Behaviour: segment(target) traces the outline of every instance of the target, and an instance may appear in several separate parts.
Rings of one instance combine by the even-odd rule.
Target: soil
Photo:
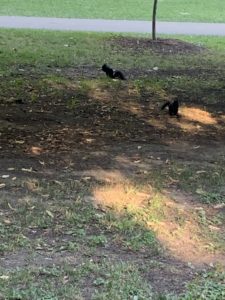
[[[156,41],[145,39],[147,38],[138,38],[140,39],[129,37],[131,38],[117,37],[111,39],[111,45],[116,48],[118,47],[124,49],[132,49],[132,51],[142,52],[143,51],[152,51],[158,54],[162,55],[187,54],[193,54],[200,53],[206,51],[207,51],[207,49],[199,45],[195,45],[187,42],[182,41],[178,39],[162,39],[158,38]]]

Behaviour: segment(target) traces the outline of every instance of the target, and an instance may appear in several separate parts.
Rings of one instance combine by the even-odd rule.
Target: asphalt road
[[[116,32],[145,33],[151,33],[151,21],[139,21],[117,20],[89,19],[80,19],[58,18],[34,17],[10,16],[0,16],[0,28],[20,28],[35,29],[58,30],[84,31],[107,32]],[[162,34],[174,34],[197,35],[210,35],[225,36],[225,24],[219,23],[203,23],[181,22],[157,22],[157,33]]]

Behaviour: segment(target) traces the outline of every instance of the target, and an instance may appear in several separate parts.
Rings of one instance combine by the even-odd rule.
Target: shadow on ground
[[[225,114],[222,96],[218,97],[217,90],[202,89],[198,93],[161,85],[155,82],[138,80],[125,82],[116,82],[103,79],[89,79],[76,78],[71,80],[70,73],[68,77],[56,76],[45,76],[38,78],[29,78],[25,76],[7,77],[2,78],[0,123],[1,133],[0,163],[1,167],[1,195],[2,199],[1,212],[7,226],[17,224],[16,234],[20,233],[28,239],[36,250],[31,255],[20,245],[9,251],[2,250],[1,265],[4,268],[24,267],[30,265],[71,264],[77,266],[87,255],[97,262],[105,257],[113,261],[121,261],[131,262],[138,267],[157,292],[181,292],[186,284],[205,265],[213,265],[224,262],[223,247],[211,245],[215,242],[213,234],[219,232],[220,236],[225,232],[224,223],[207,224],[207,215],[215,216],[222,213],[223,207],[209,206],[200,201],[200,196],[205,196],[204,192],[215,193],[212,187],[206,185],[209,176],[221,199],[225,196],[223,188],[225,158],[224,151]],[[66,234],[63,222],[73,205],[78,205],[81,211],[91,204],[101,221],[96,217],[88,217],[86,221],[78,220],[76,230],[84,229],[86,237],[105,236],[108,242],[97,241],[92,254],[88,249],[89,244],[72,234]],[[170,118],[166,112],[160,110],[162,103],[178,95],[182,104],[179,118]],[[38,202],[42,210],[37,211],[47,223],[31,223]],[[78,252],[62,247],[74,241],[80,243]],[[143,241],[147,231],[157,238],[151,245]],[[133,236],[132,225],[138,233],[137,245],[129,243]],[[128,228],[123,223],[121,230],[115,222],[121,222],[121,217],[130,222]],[[21,208],[25,215],[17,225],[18,212],[21,218]],[[72,222],[66,225],[66,233],[73,228]],[[207,235],[203,228],[209,229],[211,225],[212,235]],[[207,97],[217,99],[213,102],[207,103]],[[38,246],[38,238],[43,238],[44,243]],[[94,291],[91,283],[87,295]],[[220,95],[225,94],[223,89]]]

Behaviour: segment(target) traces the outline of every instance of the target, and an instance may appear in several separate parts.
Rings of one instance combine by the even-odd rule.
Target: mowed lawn
[[[115,1],[109,0],[67,0],[63,1],[59,0],[37,0],[1,0],[0,11],[0,15],[15,15],[32,16],[55,17],[82,18],[124,19],[145,20],[151,20],[153,0],[119,0]],[[158,4],[158,19],[165,21],[188,21],[211,22],[225,22],[225,1],[221,0],[206,1],[198,0],[161,0]]]

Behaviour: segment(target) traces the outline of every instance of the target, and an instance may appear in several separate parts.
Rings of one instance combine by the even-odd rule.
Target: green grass
[[[6,68],[11,64],[16,64],[22,68],[23,66],[38,67],[42,66],[45,70],[49,67],[58,67],[69,66],[73,67],[77,65],[85,65],[87,64],[96,65],[96,59],[99,64],[101,59],[99,58],[98,53],[104,58],[103,51],[104,36],[88,34],[88,35],[70,33],[68,34],[63,34],[55,32],[51,34],[50,32],[28,31],[1,31],[1,50],[0,54],[1,58],[1,67]],[[91,52],[93,53],[93,57],[90,56]],[[101,46],[99,48],[99,42]]]
[[[28,1],[24,0],[1,0],[0,15],[14,15],[58,17],[81,18],[93,18],[116,19],[127,19],[150,20],[152,15],[152,0],[137,1],[129,0],[119,0],[115,1],[107,0],[81,0],[68,0],[64,1],[56,0],[55,1],[49,0],[41,0],[37,1],[33,0]],[[225,5],[223,0],[217,0],[204,2],[200,0],[170,0],[166,1],[159,1],[158,6],[158,19],[166,21],[189,21],[212,22],[225,22],[224,12]]]
[[[108,34],[55,32],[26,30],[6,30],[2,29],[0,32],[0,72],[6,71],[18,73],[18,69],[29,68],[30,72],[35,69],[35,72],[48,72],[48,68],[55,68],[89,66],[99,69],[103,62],[107,62],[123,69],[135,68],[142,69],[144,68],[151,69],[156,66],[162,69],[184,69],[192,65],[192,67],[205,66],[210,62],[210,66],[213,68],[223,67],[225,54],[224,49],[225,39],[221,37],[210,38],[206,37],[185,37],[181,36],[180,38],[218,51],[216,59],[214,53],[207,52],[202,55],[168,55],[162,56],[146,49],[142,50],[141,55],[136,55],[136,51],[122,46],[116,46],[112,39],[116,35]],[[121,37],[122,35],[116,36]]]
[[[207,272],[203,272],[198,276],[187,286],[187,290],[184,294],[179,296],[169,295],[163,295],[156,300],[206,300],[204,299],[211,300],[219,300],[224,298],[225,296],[225,285],[224,283],[225,275],[224,271],[214,269],[214,270]]]
[[[206,299],[211,300],[219,300],[225,298],[225,273],[220,271],[222,270],[216,270],[218,271],[204,272],[193,282],[188,286],[188,290],[186,294],[179,299],[181,300],[190,300],[195,299],[202,300]]]
[[[113,299],[117,300],[128,299],[138,297],[139,300],[152,299],[153,295],[151,288],[147,282],[142,278],[140,273],[133,264],[119,262],[115,264],[105,259],[100,263],[95,263],[87,260],[81,264],[75,267],[66,265],[61,268],[57,266],[49,267],[39,267],[22,268],[17,270],[7,271],[0,268],[0,289],[2,294],[6,299],[11,298],[21,298],[27,300],[31,299],[38,300],[52,299],[57,300],[62,299],[73,299],[77,300],[88,299],[98,300]],[[89,279],[89,285],[81,290],[85,277]],[[89,291],[88,295],[86,291]]]
[[[82,298],[81,293],[77,285],[77,283],[82,276],[79,268],[75,269],[65,265],[63,269],[56,266],[52,267],[28,268],[20,268],[16,270],[8,271],[0,269],[0,274],[1,280],[0,287],[1,295],[4,295],[5,299],[17,298],[38,300],[51,299],[57,300],[62,297],[65,299],[71,299],[81,300]],[[70,279],[65,283],[65,278]]]
[[[215,165],[211,167],[208,166],[206,167],[196,164],[197,165],[187,164],[186,162],[178,164],[176,161],[171,161],[166,167],[159,170],[153,171],[153,176],[157,182],[155,183],[160,182],[166,185],[171,178],[175,180],[177,187],[181,188],[181,189],[196,195],[203,203],[211,204],[222,203],[224,202],[224,195],[223,197],[224,189],[225,176],[224,169],[224,165]],[[161,188],[162,188],[162,185],[157,185]],[[164,178],[164,180],[161,179]]]
[[[96,263],[87,260],[81,264],[75,267],[66,264],[63,268],[58,266],[46,267],[35,267],[19,268],[16,270],[8,270],[0,269],[0,287],[1,295],[6,299],[16,298],[40,300],[52,299],[56,300],[63,299],[71,299],[80,300],[84,299],[101,300],[111,299],[120,300],[126,299],[155,300],[221,300],[225,297],[224,272],[219,270],[213,270],[209,272],[203,272],[194,280],[188,285],[187,290],[183,295],[177,296],[169,294],[160,296],[152,292],[152,288],[142,276],[134,264],[118,262],[114,263],[104,258],[102,262]],[[89,281],[88,286],[82,289],[85,278]]]
[[[194,43],[201,46],[205,47],[222,52],[223,53],[225,52],[224,49],[225,38],[224,37],[220,37],[214,36],[216,37],[210,36],[188,36],[180,35],[176,35],[172,37],[174,38],[178,38],[182,40],[184,40],[188,42]]]
[[[0,254],[4,254],[19,249],[26,248],[33,252],[36,249],[51,250],[53,246],[51,238],[39,236],[33,240],[32,236],[28,238],[30,230],[39,231],[51,230],[58,237],[57,240],[60,241],[62,232],[69,238],[62,242],[58,242],[56,248],[58,249],[72,251],[81,247],[93,249],[97,247],[104,247],[119,240],[122,247],[136,251],[142,248],[147,248],[152,252],[158,253],[159,247],[153,232],[145,229],[145,223],[138,218],[137,211],[119,216],[114,211],[101,215],[97,214],[92,204],[82,200],[89,196],[89,188],[86,184],[78,183],[74,181],[61,182],[60,186],[51,181],[47,185],[41,181],[32,181],[28,179],[23,183],[19,184],[20,188],[24,186],[26,190],[27,196],[17,204],[16,204],[7,197],[2,197],[0,208],[6,212],[8,207],[13,207],[13,211],[5,217],[0,224],[0,235],[1,241],[0,250]],[[37,188],[32,192],[26,189],[26,186],[29,186],[35,182]],[[61,207],[61,201],[66,197],[72,200],[63,202],[65,206]],[[47,201],[40,195],[47,195]],[[113,236],[109,237],[108,235],[112,230]],[[95,229],[93,233],[91,229],[93,225]]]
[[[105,261],[99,269],[95,280],[94,284],[99,287],[98,292],[93,296],[93,300],[120,299],[126,299],[138,297],[138,299],[153,299],[153,294],[150,285],[141,277],[139,272],[135,266],[131,264],[118,263],[114,265],[110,264]],[[102,271],[106,272],[107,276],[103,275]]]
[[[18,253],[16,265],[10,265],[5,269],[0,267],[0,296],[4,295],[5,298],[40,299],[87,299],[128,299],[136,296],[140,299],[151,299],[152,295],[151,286],[142,278],[143,273],[139,272],[136,264],[123,262],[118,259],[114,262],[110,262],[110,254],[103,249],[114,247],[136,252],[140,249],[145,249],[149,252],[157,253],[159,246],[154,235],[151,231],[144,229],[144,225],[135,220],[135,215],[131,216],[125,214],[117,217],[116,212],[99,213],[90,202],[85,200],[88,195],[89,185],[74,181],[51,183],[46,184],[40,181],[23,180],[19,188],[25,188],[33,183],[35,187],[34,191],[26,190],[26,196],[16,203],[8,197],[1,197],[0,209],[2,214],[6,216],[0,229],[1,246],[0,251],[1,256]],[[50,264],[37,257],[39,252],[45,256],[48,252],[55,259]],[[72,265],[66,263],[73,255],[77,256]],[[23,263],[24,259],[30,262],[28,268]],[[90,295],[84,295],[88,284]],[[100,256],[102,258],[98,263],[93,261]],[[11,213],[7,212],[7,207],[11,207]],[[21,236],[25,242],[21,242],[18,230]],[[65,253],[61,256],[57,259],[59,253]],[[102,254],[97,252],[103,250]],[[15,266],[22,263],[19,267]]]

